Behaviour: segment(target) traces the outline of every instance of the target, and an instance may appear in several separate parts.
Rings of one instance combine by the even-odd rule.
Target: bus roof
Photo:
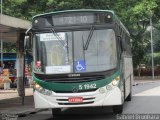
[[[97,11],[102,12],[109,12],[113,14],[115,13],[111,10],[107,10],[93,9],[76,9],[74,10],[68,10],[60,11],[50,12],[48,13],[40,14],[33,16],[32,20],[33,19],[36,17],[38,17],[52,14],[66,13],[71,12],[99,12]]]

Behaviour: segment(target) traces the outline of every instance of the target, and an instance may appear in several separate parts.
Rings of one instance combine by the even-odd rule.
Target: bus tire
[[[52,113],[53,117],[55,117],[61,114],[61,108],[52,108]]]
[[[130,92],[126,99],[126,101],[131,101],[132,99],[132,83],[130,79]]]
[[[123,111],[123,104],[121,105],[117,105],[113,106],[113,110],[114,114],[121,114]]]
[[[126,99],[126,101],[131,101],[132,99],[132,97],[131,92]]]

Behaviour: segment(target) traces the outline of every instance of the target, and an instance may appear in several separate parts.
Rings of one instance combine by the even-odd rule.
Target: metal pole
[[[1,35],[1,66],[3,70],[3,43],[2,36],[2,32]]]
[[[152,80],[154,80],[154,56],[153,52],[154,54],[153,47],[153,30],[152,19],[152,15],[151,14],[150,19],[151,33],[151,49],[152,63]]]
[[[2,10],[2,5],[3,1],[1,0],[1,15],[3,13]]]
[[[1,39],[1,66],[3,70],[3,46],[2,33],[2,29],[0,33]],[[4,1],[1,0],[1,16],[0,23],[1,25],[2,17],[2,12],[3,14],[2,9],[2,2]]]

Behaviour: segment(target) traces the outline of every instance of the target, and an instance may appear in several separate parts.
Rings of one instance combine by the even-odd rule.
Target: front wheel
[[[53,117],[55,117],[61,114],[61,109],[59,108],[54,108],[53,107],[52,112]]]
[[[126,101],[131,101],[132,99],[132,93],[130,92],[131,93],[127,96]]]
[[[113,112],[116,114],[121,114],[123,111],[123,105],[124,104],[120,105],[113,106]]]
[[[132,99],[132,82],[130,78],[130,92],[126,99],[126,101],[131,101]]]

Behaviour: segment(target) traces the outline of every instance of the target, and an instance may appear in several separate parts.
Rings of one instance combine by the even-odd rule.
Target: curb
[[[41,109],[35,110],[36,109],[29,111],[28,111],[21,113],[14,114],[17,115],[19,117],[24,117],[31,114],[35,114],[39,112],[42,112],[47,110],[49,109]]]
[[[136,82],[132,85],[135,86],[142,84],[141,85],[149,83],[154,83],[158,81],[142,81],[140,82]]]
[[[41,109],[35,110],[37,109],[31,109],[33,110],[29,110],[24,112],[15,113],[7,112],[0,112],[0,119],[1,120],[1,118],[4,118],[2,117],[7,118],[9,119],[6,120],[11,120],[9,118],[13,118],[26,117],[27,115],[36,114],[36,113],[48,110],[49,109]]]

